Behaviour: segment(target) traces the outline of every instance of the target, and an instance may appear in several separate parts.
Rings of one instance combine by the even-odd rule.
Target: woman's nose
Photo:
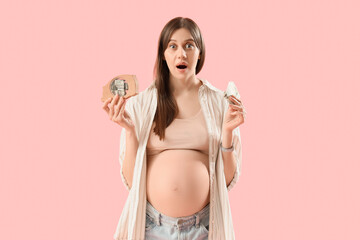
[[[180,47],[177,54],[179,55],[177,56],[186,57],[186,53],[185,49],[184,49]]]

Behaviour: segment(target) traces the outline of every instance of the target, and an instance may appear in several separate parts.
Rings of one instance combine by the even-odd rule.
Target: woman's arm
[[[225,105],[227,109],[225,115],[222,128],[222,132],[221,139],[223,148],[230,148],[233,144],[233,151],[229,152],[220,150],[223,158],[224,173],[227,187],[228,187],[228,191],[233,187],[237,180],[240,174],[241,157],[241,142],[240,137],[239,126],[244,123],[244,118],[246,113],[240,100],[240,99],[230,95],[229,100],[233,103],[231,104],[227,101],[225,101]]]
[[[234,177],[237,165],[237,161],[235,156],[234,155],[234,151],[229,152],[225,152],[220,150],[222,154],[223,158],[224,171],[226,183],[226,186],[229,186],[231,182]],[[233,142],[232,138],[233,140],[232,132],[223,132],[222,135],[222,146],[225,148],[230,148]]]

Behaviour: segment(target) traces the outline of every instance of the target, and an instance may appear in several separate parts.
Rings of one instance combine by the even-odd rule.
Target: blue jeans
[[[167,216],[159,212],[147,201],[146,212],[146,220],[145,239],[148,240],[202,240],[208,240],[209,226],[210,203],[206,205],[203,209],[196,213],[192,215],[184,217],[178,217],[178,218]]]

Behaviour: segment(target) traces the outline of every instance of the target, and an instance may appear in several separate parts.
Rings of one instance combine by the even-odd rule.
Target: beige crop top
[[[175,118],[171,124],[166,128],[165,134],[165,138],[160,142],[159,136],[154,133],[153,130],[155,126],[155,122],[153,123],[147,144],[146,150],[148,155],[155,155],[160,153],[166,150],[173,149],[190,149],[200,151],[206,154],[209,154],[209,138],[205,119],[201,107],[200,110],[195,116],[185,119],[181,119]]]

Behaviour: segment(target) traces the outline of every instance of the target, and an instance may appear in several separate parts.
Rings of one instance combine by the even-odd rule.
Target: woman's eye
[[[189,43],[187,44],[186,45],[186,46],[191,45],[189,46],[193,47],[193,45]],[[173,48],[171,47],[176,45],[172,44],[168,46],[170,47],[168,48]]]

